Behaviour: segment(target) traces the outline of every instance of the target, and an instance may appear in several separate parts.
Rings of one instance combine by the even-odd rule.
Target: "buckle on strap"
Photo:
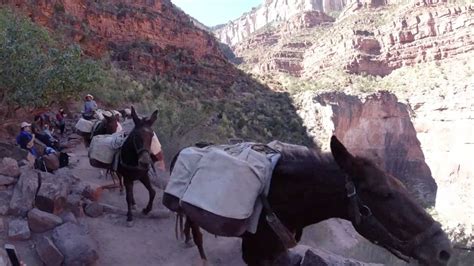
[[[357,195],[356,189],[354,183],[351,181],[350,181],[345,184],[346,194],[348,198],[351,198]]]

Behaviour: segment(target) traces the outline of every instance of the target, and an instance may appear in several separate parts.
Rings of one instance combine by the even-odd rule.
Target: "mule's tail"
[[[176,216],[175,227],[175,235],[177,240],[179,240],[183,238],[184,232],[184,227],[183,222],[184,218],[184,214],[180,212],[177,212]]]

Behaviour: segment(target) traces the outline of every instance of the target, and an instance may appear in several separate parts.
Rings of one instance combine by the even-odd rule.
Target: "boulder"
[[[276,261],[271,265],[280,266],[346,266],[373,266],[380,265],[382,264],[377,264],[361,262],[353,259],[343,257],[339,255],[334,254],[325,250],[302,245],[298,245],[276,259]]]
[[[72,194],[68,196],[66,204],[67,209],[74,214],[75,217],[84,217],[85,214],[84,213],[82,197],[80,195],[74,194]]]
[[[0,186],[9,186],[14,184],[19,180],[16,178],[8,176],[0,175]]]
[[[102,186],[96,184],[85,182],[78,182],[72,186],[71,191],[73,194],[77,194],[80,195],[86,199],[93,201],[97,201],[99,200],[103,190]]]
[[[88,235],[85,229],[76,224],[69,222],[57,227],[53,231],[52,238],[55,244],[64,256],[64,264],[73,266],[78,265],[90,265],[98,260],[97,245],[93,239]]]
[[[59,217],[53,214],[39,210],[39,209],[35,208],[28,212],[28,223],[31,231],[36,233],[40,233],[48,231],[52,229],[61,224],[62,224],[63,220]]]
[[[9,226],[8,233],[8,238],[11,240],[26,240],[30,238],[31,234],[30,230],[28,226],[28,222],[25,220],[19,219],[15,219],[10,222],[8,228]]]
[[[68,211],[64,212],[60,215],[60,216],[65,223],[67,222],[76,223],[76,225],[78,221],[77,220],[75,216],[72,212]]]
[[[82,196],[88,199],[93,201],[97,201],[99,200],[103,190],[101,186],[96,184],[87,184],[84,188],[82,192]]]
[[[36,191],[38,187],[38,182],[37,171],[30,169],[22,172],[18,181],[13,191],[9,206],[9,213],[13,215],[21,216],[25,216],[29,210],[33,208],[33,205]]]
[[[0,162],[0,175],[2,175],[12,177],[19,177],[21,173],[19,168],[18,163],[15,159],[6,157],[7,158],[3,158]]]
[[[3,142],[0,142],[0,158],[10,157],[18,161],[28,158],[27,157],[28,152],[15,145]]]
[[[42,236],[44,237],[40,237],[38,241],[36,241],[36,250],[38,254],[38,255],[43,263],[48,266],[61,266],[64,260],[64,256],[54,244],[50,238]]]
[[[104,211],[104,209],[102,205],[96,202],[91,202],[93,203],[88,204],[84,209],[85,214],[89,216],[94,218],[98,217],[102,215]]]
[[[35,202],[35,206],[39,209],[50,213],[57,214],[61,213],[66,206],[67,198],[70,190],[71,180],[68,175],[64,173],[60,171],[55,174],[45,173],[41,173],[42,179],[41,186],[38,192]]]
[[[0,215],[5,215],[8,213],[10,200],[11,200],[13,192],[10,190],[3,190],[5,191],[0,191]]]

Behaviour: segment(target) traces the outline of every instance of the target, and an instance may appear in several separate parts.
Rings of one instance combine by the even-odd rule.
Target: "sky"
[[[250,11],[252,7],[256,7],[264,1],[262,0],[171,0],[174,4],[199,21],[207,26],[213,26],[226,23],[241,16],[244,13]]]

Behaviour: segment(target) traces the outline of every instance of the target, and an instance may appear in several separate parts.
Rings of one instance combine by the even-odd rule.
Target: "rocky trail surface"
[[[152,217],[136,217],[132,228],[126,226],[126,215],[114,214],[105,214],[99,218],[84,218],[98,244],[99,248],[99,256],[98,265],[201,265],[196,247],[184,248],[180,241],[176,240],[174,229],[175,225],[175,218],[173,214],[166,215],[166,209],[161,203],[162,190],[157,189],[158,194],[154,202],[154,209],[150,215]],[[243,265],[240,256],[240,240],[229,238],[216,237],[205,234],[205,245],[211,265]],[[111,179],[102,177],[99,169],[92,168],[89,164],[86,151],[82,145],[76,150],[75,157],[77,164],[73,171],[80,175],[83,180],[99,185],[111,184]],[[126,207],[125,197],[117,190],[103,190],[99,202],[115,206],[125,211]],[[145,206],[148,200],[148,193],[142,184],[137,183],[134,187],[134,195],[139,210]],[[166,218],[153,218],[158,216]]]
[[[10,148],[9,154],[2,150],[1,156],[14,156],[18,159],[0,159],[0,170],[9,173],[11,177],[2,177],[3,182],[0,188],[0,242],[2,246],[6,243],[14,244],[21,260],[29,266],[46,265],[166,265],[172,266],[191,265],[202,265],[197,249],[193,247],[186,247],[183,242],[175,238],[175,216],[161,204],[163,190],[158,188],[168,177],[168,173],[159,173],[161,181],[156,178],[152,179],[157,193],[154,203],[154,209],[147,217],[136,212],[133,227],[128,227],[126,221],[126,204],[125,195],[121,194],[117,188],[107,188],[114,184],[110,177],[105,177],[105,171],[90,166],[86,148],[77,136],[71,135],[67,141],[71,144],[67,151],[71,156],[69,167],[60,169],[53,174],[42,173],[42,183],[36,199],[34,194],[38,186],[36,171],[31,169],[20,160],[21,155],[15,155],[16,148]],[[360,254],[368,252],[353,249],[362,241],[355,233],[350,224],[335,220],[306,229],[302,244],[292,251],[293,260],[282,265],[373,265],[342,257],[348,254],[366,261],[385,262],[388,255],[377,248],[368,258]],[[204,243],[209,265],[223,265],[236,266],[245,265],[241,257],[241,240],[237,238],[217,237],[204,232]],[[144,207],[148,200],[148,193],[142,184],[137,183],[133,188],[138,210]],[[8,265],[6,254],[0,250],[0,266]],[[7,166],[11,167],[9,171],[4,171]],[[20,162],[18,167],[15,160]]]

